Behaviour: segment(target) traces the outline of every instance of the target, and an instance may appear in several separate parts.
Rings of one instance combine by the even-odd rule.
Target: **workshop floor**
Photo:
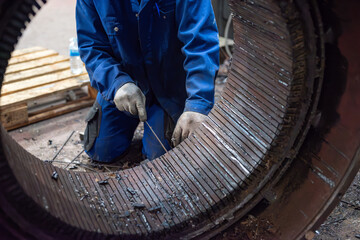
[[[127,156],[119,162],[106,165],[104,164],[100,165],[91,161],[89,157],[83,152],[82,142],[80,136],[85,129],[86,125],[84,120],[90,108],[85,108],[80,110],[27,126],[16,130],[10,131],[10,135],[24,148],[43,161],[50,161],[54,160],[53,163],[57,167],[70,169],[76,171],[115,171],[138,165],[137,164],[142,160],[140,144],[143,132],[143,124],[139,125],[135,132],[131,149]]]

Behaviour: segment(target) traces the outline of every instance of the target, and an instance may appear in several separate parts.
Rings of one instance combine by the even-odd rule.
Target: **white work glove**
[[[182,141],[195,131],[206,118],[207,116],[203,114],[196,112],[187,111],[182,114],[179,119],[177,123],[171,140],[174,147],[176,146]]]
[[[129,112],[133,115],[138,115],[140,120],[140,121],[145,122],[147,119],[147,115],[145,107],[145,103],[146,99],[140,88],[135,85],[134,83],[126,83],[119,89],[117,91],[115,95],[114,102],[118,110],[123,111]]]

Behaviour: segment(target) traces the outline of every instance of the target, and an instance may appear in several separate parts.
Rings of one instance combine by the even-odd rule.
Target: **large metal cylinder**
[[[162,157],[134,168],[113,173],[80,173],[63,170],[41,161],[22,148],[1,127],[0,162],[0,219],[3,230],[10,239],[77,239],[160,238],[164,239],[185,238],[209,238],[233,226],[249,229],[260,227],[261,239],[301,239],[318,227],[342,196],[360,167],[360,83],[360,49],[357,43],[360,38],[359,15],[360,4],[357,0],[337,1],[308,0],[282,1],[255,0],[251,1],[230,0],[229,5],[233,13],[235,46],[230,75],[224,93],[204,124],[188,139]],[[39,0],[14,0],[0,3],[0,80],[2,80],[10,56],[25,24],[41,5]],[[245,218],[250,214],[263,223],[249,221],[245,226],[238,221]],[[55,182],[51,177],[55,170],[60,177]],[[98,180],[108,180],[106,185],[98,184]],[[136,189],[135,195],[128,189]]]

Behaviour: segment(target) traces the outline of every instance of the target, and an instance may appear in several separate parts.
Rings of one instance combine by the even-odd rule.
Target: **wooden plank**
[[[90,88],[89,79],[85,67],[82,74],[73,75],[70,70],[69,58],[64,56],[58,55],[56,51],[50,50],[40,47],[35,47],[26,49],[17,50],[13,52],[6,71],[0,99],[0,120],[5,128],[9,130],[43,120],[92,105],[94,100],[92,98],[96,94],[96,90]],[[72,93],[74,90],[82,93],[79,94],[75,93],[77,97],[69,102],[65,96],[67,92]],[[56,96],[62,97],[59,101],[47,102]],[[88,91],[82,90],[82,87],[89,87]],[[33,109],[28,105],[32,103],[35,104]],[[40,105],[37,104],[43,102],[46,104]]]
[[[29,116],[35,111],[37,110],[35,109],[43,108],[43,106],[51,104],[55,104],[62,101],[66,101],[68,94],[69,91],[62,91],[64,92],[56,93],[55,95],[55,93],[48,96],[39,98],[34,100],[31,100],[27,102]]]
[[[2,124],[6,129],[12,126],[23,124],[26,124],[28,121],[28,115],[27,108],[27,104],[25,103],[26,104],[21,104],[21,105],[14,108],[2,111],[1,110],[0,119]]]
[[[98,92],[95,88],[91,87],[90,82],[88,85],[88,92],[90,96],[92,99],[96,99]]]
[[[85,72],[83,74],[73,75],[69,69],[58,72],[37,77],[21,81],[11,83],[7,84],[4,85],[1,90],[1,96],[5,96],[13,93],[23,91],[32,88],[34,88],[52,83],[64,80],[69,78],[73,78],[77,79],[80,75],[81,76],[87,75],[85,68],[84,68],[83,72]]]
[[[94,101],[94,100],[88,97],[85,98],[80,100],[75,100],[75,101],[64,104],[62,106],[58,106],[51,109],[48,109],[48,111],[43,112],[30,117],[29,118],[29,122],[31,123],[36,122],[50,118],[66,113],[73,111],[75,111],[79,109],[93,105]]]
[[[12,52],[11,56],[14,57],[15,57],[31,53],[39,51],[46,50],[45,48],[38,46],[34,46],[36,47],[31,47],[29,48],[16,50]]]
[[[20,81],[31,78],[37,77],[56,72],[61,71],[66,69],[70,69],[70,65],[69,61],[64,61],[66,62],[61,62],[32,69],[22,71],[5,75],[4,78],[3,86],[8,83]]]
[[[0,109],[8,108],[21,103],[25,103],[30,100],[32,100],[46,96],[63,91],[75,89],[80,87],[85,86],[89,83],[88,75],[84,75],[77,78],[72,78],[39,87],[30,89],[12,94],[0,97]]]
[[[23,63],[12,65],[7,68],[5,74],[13,73],[22,71],[35,68],[60,62],[69,61],[69,58],[64,56],[59,55],[57,56],[48,57],[37,60],[35,60]]]
[[[57,101],[48,102],[47,104],[38,105],[38,106],[30,108],[29,103],[28,106],[28,116],[30,117],[38,114],[41,113],[48,111],[52,109],[55,109],[63,105],[63,104],[67,104],[68,102],[66,98],[66,92],[63,93],[65,93],[65,97]]]
[[[50,110],[50,109],[54,109],[70,101],[76,101],[85,97],[91,98],[90,97],[86,90],[85,92],[83,89],[87,87],[81,87],[83,88],[79,88],[72,90],[66,91],[55,94],[52,94],[46,97],[38,98],[40,99],[32,100],[27,102],[28,110],[28,116],[30,117],[37,114]],[[69,97],[72,94],[73,98]]]
[[[34,60],[40,59],[45,57],[56,56],[54,55],[59,55],[56,51],[52,50],[42,50],[44,51],[39,51],[29,54],[27,54],[15,57],[11,57],[11,58],[8,63],[8,67],[9,66],[16,64],[27,62]]]
[[[27,121],[16,125],[12,125],[5,128],[8,130],[11,130],[27,125],[44,120],[58,116],[67,113],[91,106],[93,104],[94,100],[88,97],[83,99],[69,103],[55,109],[52,109],[46,112],[40,113],[40,114],[29,117]]]

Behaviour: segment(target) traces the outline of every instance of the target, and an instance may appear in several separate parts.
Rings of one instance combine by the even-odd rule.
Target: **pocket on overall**
[[[95,141],[98,136],[100,131],[101,117],[101,107],[100,105],[96,100],[94,104],[88,114],[85,120],[87,124],[84,134],[84,148],[86,152],[90,151],[93,146]]]
[[[176,8],[176,1],[174,0],[157,0],[156,3],[158,7],[160,12],[163,14],[169,14],[174,12]]]

